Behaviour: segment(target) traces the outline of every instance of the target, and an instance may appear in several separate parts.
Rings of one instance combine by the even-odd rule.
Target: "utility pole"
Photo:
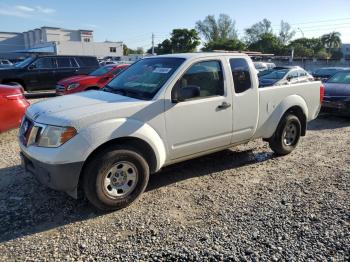
[[[154,33],[152,33],[152,55],[154,55]]]

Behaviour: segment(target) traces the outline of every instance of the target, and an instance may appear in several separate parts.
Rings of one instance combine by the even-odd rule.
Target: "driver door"
[[[193,86],[200,89],[199,96],[180,102],[173,102],[168,91],[169,99],[165,99],[165,118],[169,155],[172,160],[184,157],[217,148],[229,145],[232,137],[232,93],[227,87],[224,75],[223,65],[223,61],[219,60],[206,60],[192,64],[182,76],[178,80],[176,85],[171,88],[177,88],[177,84],[182,88]]]
[[[56,83],[54,78],[56,66],[53,60],[53,58],[49,57],[45,57],[43,58],[39,58],[31,64],[28,68],[30,68],[28,72],[28,77],[30,85],[30,89],[34,91],[37,90],[53,89],[54,88]]]

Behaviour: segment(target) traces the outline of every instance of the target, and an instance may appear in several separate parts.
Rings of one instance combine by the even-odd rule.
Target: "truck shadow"
[[[46,231],[77,222],[92,219],[105,214],[97,211],[84,199],[75,200],[71,198],[64,193],[54,191],[43,186],[36,181],[32,176],[25,174],[20,166],[14,166],[8,168],[0,169],[0,243],[26,236]],[[147,190],[148,193],[158,188],[170,185],[177,182],[195,177],[207,176],[224,170],[242,167],[271,159],[275,156],[270,152],[260,152],[256,153],[250,150],[242,151],[235,151],[227,150],[221,152],[170,166],[158,173],[151,176]]]

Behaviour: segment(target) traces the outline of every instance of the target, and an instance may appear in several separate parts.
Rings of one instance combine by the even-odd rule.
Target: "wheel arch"
[[[291,95],[282,100],[276,107],[269,107],[274,109],[266,120],[265,120],[263,125],[259,129],[254,137],[257,138],[261,137],[265,139],[272,137],[281,120],[285,117],[286,114],[291,113],[297,116],[300,121],[302,126],[301,135],[305,137],[307,127],[307,123],[308,109],[306,102],[301,96],[297,95]]]
[[[80,173],[76,190],[81,191],[83,182],[85,169],[86,169],[89,162],[101,152],[114,145],[127,145],[136,149],[145,159],[148,164],[150,169],[150,173],[153,173],[157,171],[158,165],[157,158],[155,153],[151,145],[142,139],[135,137],[119,137],[121,138],[116,138],[108,141],[102,144],[96,148],[92,151],[84,162],[83,166]]]

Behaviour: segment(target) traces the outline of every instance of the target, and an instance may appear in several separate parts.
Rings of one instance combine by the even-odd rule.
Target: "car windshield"
[[[289,71],[288,69],[283,69],[281,70],[272,70],[271,72],[261,76],[260,78],[263,79],[278,79],[278,80],[283,78]]]
[[[350,72],[339,72],[337,73],[327,81],[327,83],[331,83],[346,84],[350,84]]]
[[[143,59],[130,66],[105,86],[104,91],[116,93],[140,99],[147,100],[151,99],[184,61],[186,59],[178,58],[153,58]]]
[[[22,68],[25,67],[31,63],[34,59],[33,57],[29,57],[24,60],[15,64],[14,66],[18,68]]]
[[[97,69],[89,74],[91,76],[99,76],[103,75],[107,73],[114,68],[110,66],[104,66],[106,67],[101,67]]]

